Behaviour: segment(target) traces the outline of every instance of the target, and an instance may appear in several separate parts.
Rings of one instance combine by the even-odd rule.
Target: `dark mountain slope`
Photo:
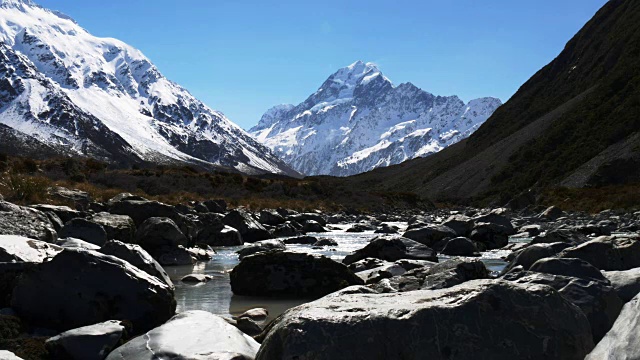
[[[370,186],[378,190],[413,191],[437,200],[464,200],[488,196],[504,200],[528,188],[560,185],[583,186],[630,182],[638,179],[639,166],[630,166],[639,163],[640,143],[634,134],[640,131],[640,0],[610,0],[567,45],[557,58],[537,73],[504,105],[468,139],[435,155],[347,179],[351,186]]]

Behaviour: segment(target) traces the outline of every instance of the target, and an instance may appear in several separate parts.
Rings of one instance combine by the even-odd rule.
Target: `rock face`
[[[223,220],[224,224],[237,229],[240,233],[244,242],[254,242],[271,238],[271,234],[258,222],[252,218],[249,214],[241,210],[234,210],[225,216]]]
[[[0,262],[19,262],[40,263],[53,257],[63,250],[61,247],[41,241],[31,239],[19,236],[7,235],[0,235]]]
[[[75,218],[66,223],[59,233],[60,237],[67,238],[76,238],[93,244],[101,247],[107,240],[107,233],[101,225],[83,218]]]
[[[109,321],[101,323],[70,330],[51,338],[47,340],[46,347],[53,356],[60,359],[85,360],[104,360],[111,351],[119,345],[125,331],[125,328],[120,321]]]
[[[204,311],[188,311],[175,316],[165,324],[156,328],[118,348],[108,356],[106,360],[115,360],[184,359],[253,360],[260,345],[254,340],[226,322],[223,318]]]
[[[432,154],[469,136],[490,116],[501,103],[499,99],[489,98],[477,99],[465,104],[456,96],[447,97],[435,96],[418,88],[409,82],[395,87],[380,71],[375,64],[358,61],[330,76],[317,91],[299,105],[279,105],[267,111],[256,126],[250,130],[255,137],[273,150],[297,170],[308,175],[324,175],[347,176],[398,163],[414,158]]]
[[[54,243],[57,239],[57,234],[55,229],[46,214],[37,210],[25,207],[18,206],[4,201],[0,201],[0,234],[5,235],[13,235],[22,236],[50,243]]]
[[[115,240],[110,240],[98,251],[106,255],[114,256],[129,263],[134,266],[150,275],[154,276],[165,283],[172,289],[174,286],[169,276],[159,263],[155,260],[143,249],[139,246],[134,244],[128,244]]]
[[[115,257],[84,250],[65,250],[48,262],[39,265],[35,271],[24,274],[19,280],[13,291],[11,305],[22,318],[37,326],[59,330],[66,330],[110,320],[129,320],[133,324],[134,332],[141,333],[161,324],[174,314],[176,305],[171,288],[160,280]]]
[[[232,271],[230,276],[232,290],[236,295],[257,296],[272,296],[319,297],[352,285],[364,285],[363,281],[344,265],[322,256],[288,252],[268,252],[245,257]]]
[[[640,348],[638,338],[638,330],[640,327],[640,297],[636,296],[624,306],[619,316],[611,329],[595,348],[584,360],[619,359],[623,360],[640,359]]]
[[[367,288],[349,288],[316,301],[291,309],[278,319],[265,339],[256,360],[282,359],[286,360],[301,359],[329,360],[354,359],[383,359],[387,360],[428,359],[515,359],[524,357],[532,359],[582,359],[594,346],[588,322],[581,311],[549,287],[536,285],[519,285],[503,281],[477,280],[445,290],[408,292],[399,294],[372,294]],[[481,340],[488,338],[497,339],[493,341]]]
[[[608,271],[616,271],[627,270],[640,267],[640,239],[634,238],[603,236],[574,247],[565,250],[558,256],[566,258],[578,258],[586,261],[601,270]]]
[[[432,249],[418,242],[399,236],[382,236],[374,239],[366,246],[362,249],[358,250],[352,254],[346,256],[343,263],[348,265],[367,258],[375,258],[387,261],[393,262],[397,260],[403,259],[426,260],[436,262],[438,261],[436,254]]]

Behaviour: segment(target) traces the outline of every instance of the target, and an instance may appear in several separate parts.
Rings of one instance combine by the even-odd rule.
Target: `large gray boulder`
[[[54,213],[64,224],[71,220],[75,218],[84,217],[83,213],[79,211],[73,209],[67,206],[60,206],[44,204],[35,205],[31,206],[31,207],[37,210],[41,211],[45,213]]]
[[[319,297],[352,285],[363,285],[364,281],[357,276],[344,265],[323,256],[289,252],[267,252],[245,257],[232,271],[230,275],[232,291],[235,295],[279,297],[283,296],[300,297]]]
[[[348,265],[367,258],[375,258],[387,261],[393,262],[397,260],[403,259],[426,260],[436,262],[438,261],[435,251],[428,247],[418,242],[399,236],[381,236],[374,239],[362,249],[356,251],[352,254],[346,256],[343,263]]]
[[[238,230],[229,226],[223,225],[223,228],[215,232],[208,230],[199,234],[198,239],[198,243],[205,244],[211,246],[239,246],[244,244],[241,234]]]
[[[594,347],[588,322],[583,313],[549,286],[521,285],[502,281],[478,280],[444,290],[407,292],[399,294],[376,294],[365,288],[359,287],[350,288],[289,310],[273,324],[258,353],[256,360],[284,359],[344,360],[365,359],[405,360],[432,359],[545,359],[580,360]]]
[[[563,258],[545,258],[540,260],[539,260],[530,267],[530,271],[578,278],[589,280],[608,282],[604,275],[596,268],[589,263],[581,259]]]
[[[521,266],[524,270],[528,270],[534,263],[541,259],[551,257],[559,253],[570,246],[569,244],[561,242],[556,243],[542,244],[531,245],[515,253],[515,257],[511,260],[510,264],[506,267],[504,272],[507,272],[516,267]]]
[[[5,350],[0,350],[0,359],[5,360],[24,360],[13,353],[9,351]]]
[[[135,360],[166,359],[203,360],[207,359],[218,360],[253,360],[260,345],[253,339],[225,321],[222,317],[203,311],[186,311],[172,318],[165,324],[156,328],[118,348],[108,356],[106,360]]]
[[[45,242],[32,239],[20,236],[8,235],[0,235],[0,262],[6,262],[10,263],[19,262],[40,263],[52,258],[62,251],[62,247]]]
[[[474,242],[467,238],[463,237],[457,237],[446,242],[442,250],[442,254],[452,256],[478,256],[478,250]]]
[[[640,296],[637,296],[630,301],[626,303],[611,329],[590,354],[584,360],[625,360],[640,359],[640,341],[638,329],[640,329]]]
[[[20,206],[4,201],[0,201],[0,235],[14,235],[26,237],[50,243],[54,243],[58,238],[57,233],[53,225],[45,213],[35,209]]]
[[[252,218],[250,214],[242,210],[234,210],[227,214],[223,219],[224,224],[237,229],[240,233],[244,242],[254,242],[272,238],[271,234],[259,222]]]
[[[167,273],[157,261],[153,259],[151,255],[138,245],[124,243],[117,240],[110,240],[98,251],[106,255],[114,256],[129,263],[134,266],[150,275],[154,276],[166,284],[173,289],[174,285]]]
[[[45,345],[50,354],[57,359],[84,360],[104,360],[111,351],[119,345],[125,332],[125,328],[120,321],[113,320],[66,331],[60,334],[47,340]]]
[[[255,254],[260,253],[274,251],[285,251],[286,247],[284,242],[280,240],[263,240],[248,245],[241,249],[236,252],[241,260],[245,257]]]
[[[56,240],[56,245],[66,249],[76,249],[95,250],[99,250],[100,246],[87,242],[83,240],[72,238],[64,238]]]
[[[125,200],[112,203],[108,211],[113,214],[126,215],[132,218],[136,226],[140,227],[147,219],[155,217],[168,218],[174,221],[184,235],[191,239],[195,239],[198,230],[197,226],[192,219],[180,213],[175,207],[155,201],[141,200]]]
[[[580,232],[569,229],[555,229],[544,232],[544,234],[536,236],[534,238],[531,242],[531,244],[535,244],[554,243],[561,242],[573,245],[577,245],[588,241],[588,239],[585,235]]]
[[[473,218],[474,227],[481,223],[485,223],[498,225],[504,227],[505,234],[508,236],[516,234],[516,231],[510,219],[503,215],[499,214],[494,211],[488,214],[480,216]]]
[[[174,221],[169,218],[163,217],[153,217],[144,221],[140,226],[136,234],[137,243],[146,250],[152,253],[165,247],[170,248],[176,248],[181,245],[185,246],[189,243],[187,238],[178,227]]]
[[[23,274],[18,281],[13,291],[11,305],[21,318],[36,326],[63,331],[114,319],[131,321],[135,333],[141,333],[161,324],[174,315],[176,305],[171,288],[159,279],[118,258],[92,251],[80,250],[65,250],[57,255],[50,261],[40,264],[34,271]]]
[[[606,271],[602,274],[610,281],[612,286],[623,301],[628,302],[640,293],[640,268],[636,268],[624,271]]]
[[[464,236],[469,236],[472,230],[473,226],[473,220],[465,215],[451,215],[446,221],[442,223],[442,225],[452,229],[456,232],[457,236],[466,237]]]
[[[286,219],[275,211],[276,210],[263,210],[259,213],[258,220],[258,221],[262,224],[273,226],[275,226],[283,224],[286,222]]]
[[[102,226],[106,232],[108,240],[118,240],[127,243],[133,243],[135,240],[136,226],[132,218],[127,215],[119,215],[102,212],[94,215],[91,219],[94,222]]]
[[[107,240],[107,234],[102,226],[92,221],[82,218],[75,218],[66,223],[59,233],[60,238],[74,238],[82,240],[101,247]]]
[[[213,246],[218,246],[214,244],[221,242],[218,235],[219,235],[222,230],[225,229],[225,225],[222,220],[223,216],[219,214],[211,213],[204,213],[198,215],[196,223],[198,230],[197,243],[210,245]]]
[[[507,227],[494,223],[476,223],[470,235],[470,239],[479,244],[483,248],[489,250],[502,248],[508,245],[509,239],[509,235],[511,235],[511,231]]]
[[[602,236],[582,244],[564,250],[558,256],[564,258],[577,258],[582,259],[590,263],[598,269],[606,271],[618,271],[627,270],[640,267],[640,239],[633,237]]]
[[[458,236],[456,232],[452,229],[448,227],[441,225],[429,225],[417,228],[406,231],[403,235],[403,237],[416,241],[424,245],[431,247],[437,242],[446,238],[454,238]]]

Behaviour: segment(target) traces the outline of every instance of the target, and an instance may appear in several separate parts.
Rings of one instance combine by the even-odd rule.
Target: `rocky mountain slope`
[[[484,98],[473,100],[466,104],[456,96],[436,96],[420,89],[410,83],[395,86],[382,73],[375,64],[358,61],[330,76],[315,93],[299,105],[279,105],[267,111],[258,124],[249,131],[257,139],[272,149],[295,169],[307,175],[326,175],[347,176],[394,164],[435,153],[469,136],[501,105],[500,99]]]
[[[29,0],[0,0],[0,122],[3,138],[14,150],[27,154],[41,147],[58,154],[88,156],[116,163],[127,164],[142,162],[167,163],[189,163],[212,167],[223,167],[250,174],[273,173],[297,175],[292,169],[222,114],[209,108],[183,88],[165,78],[153,64],[138,50],[116,39],[94,37],[69,17],[43,8]]]
[[[349,179],[349,186],[371,186],[379,190],[390,189],[415,192],[436,200],[462,200],[487,197],[505,201],[530,188],[538,189],[556,186],[583,187],[640,183],[640,22],[640,2],[629,0],[610,0],[568,43],[560,55],[537,73],[504,105],[469,138],[435,155]]]

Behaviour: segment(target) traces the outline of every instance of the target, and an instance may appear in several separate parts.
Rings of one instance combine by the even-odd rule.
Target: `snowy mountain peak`
[[[278,106],[267,111],[256,126],[250,130],[251,134],[278,154],[298,171],[308,175],[325,175],[346,176],[368,171],[378,167],[396,164],[412,158],[429,155],[467,137],[479,127],[501,104],[500,99],[490,98],[475,99],[466,104],[456,96],[436,96],[410,83],[405,83],[395,86],[386,78],[375,64],[358,61],[330,75],[317,92],[299,105]]]
[[[90,156],[108,161],[124,163],[143,162],[168,163],[190,163],[213,167],[224,167],[247,173],[276,173],[296,175],[286,164],[218,111],[212,110],[179,85],[169,80],[138,50],[116,39],[94,37],[67,16],[41,7],[28,0],[0,0],[0,113],[0,124],[66,154]]]

